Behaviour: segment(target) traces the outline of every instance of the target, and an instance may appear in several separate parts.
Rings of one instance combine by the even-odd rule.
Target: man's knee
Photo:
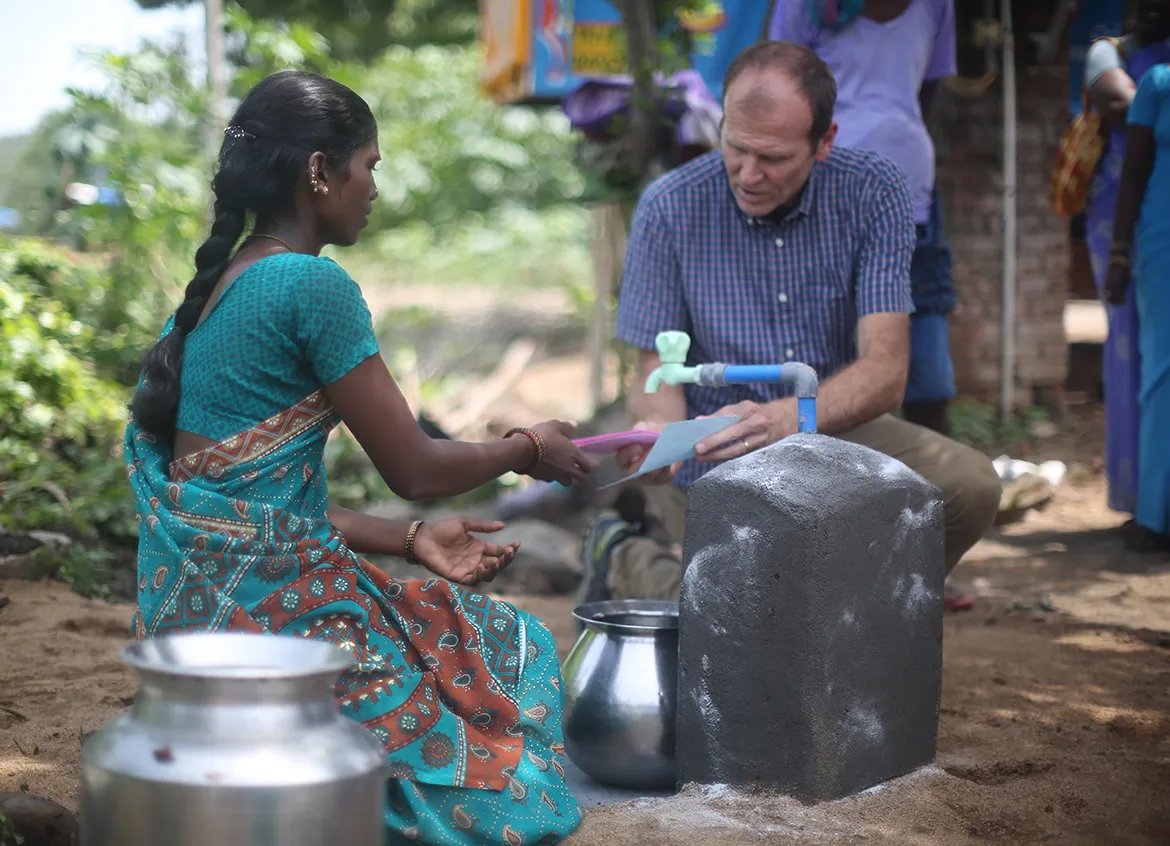
[[[981,452],[958,442],[953,442],[955,454],[946,478],[951,491],[944,491],[944,498],[949,503],[954,499],[958,513],[971,514],[971,519],[977,523],[984,523],[981,532],[990,528],[998,511],[1002,492],[1002,484],[990,459]]]
[[[946,526],[946,573],[950,572],[965,553],[979,541],[993,525],[998,512],[1002,489],[1002,484],[990,460],[979,451],[951,440],[947,445],[948,456],[937,465],[941,471],[933,481],[941,491],[945,506]]]

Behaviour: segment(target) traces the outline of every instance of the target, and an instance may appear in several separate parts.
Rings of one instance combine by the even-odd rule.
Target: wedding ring
[[[749,443],[746,438],[741,440],[745,448],[745,452],[750,452],[751,448]]]

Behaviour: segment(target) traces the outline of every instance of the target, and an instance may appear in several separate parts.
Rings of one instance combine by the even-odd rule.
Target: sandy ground
[[[1067,484],[1050,507],[1022,523],[1000,529],[974,549],[956,573],[981,594],[976,610],[947,616],[944,688],[938,766],[850,799],[811,807],[778,797],[738,795],[723,788],[690,788],[674,798],[592,810],[571,842],[576,846],[627,844],[773,843],[1008,844],[1170,844],[1170,562],[1122,552],[1116,530],[1119,518],[1103,509],[1104,490],[1099,478]],[[0,585],[9,600],[0,615],[0,790],[27,790],[75,807],[80,737],[122,712],[135,690],[135,680],[116,655],[128,636],[129,606],[82,600],[59,583],[9,581]],[[530,597],[516,602],[548,620],[565,652],[573,641],[568,599]],[[1058,610],[1040,610],[1042,596]]]

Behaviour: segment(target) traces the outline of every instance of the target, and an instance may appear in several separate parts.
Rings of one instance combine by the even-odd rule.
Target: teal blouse
[[[177,427],[218,442],[291,407],[319,389],[343,377],[358,364],[379,351],[370,312],[355,281],[333,260],[289,252],[263,258],[232,280],[206,319],[185,338]]]

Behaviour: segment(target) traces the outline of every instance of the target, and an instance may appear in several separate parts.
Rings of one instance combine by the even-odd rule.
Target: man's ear
[[[817,143],[814,156],[817,161],[825,161],[831,153],[837,132],[838,127],[835,121],[831,123],[829,130],[821,137]]]

